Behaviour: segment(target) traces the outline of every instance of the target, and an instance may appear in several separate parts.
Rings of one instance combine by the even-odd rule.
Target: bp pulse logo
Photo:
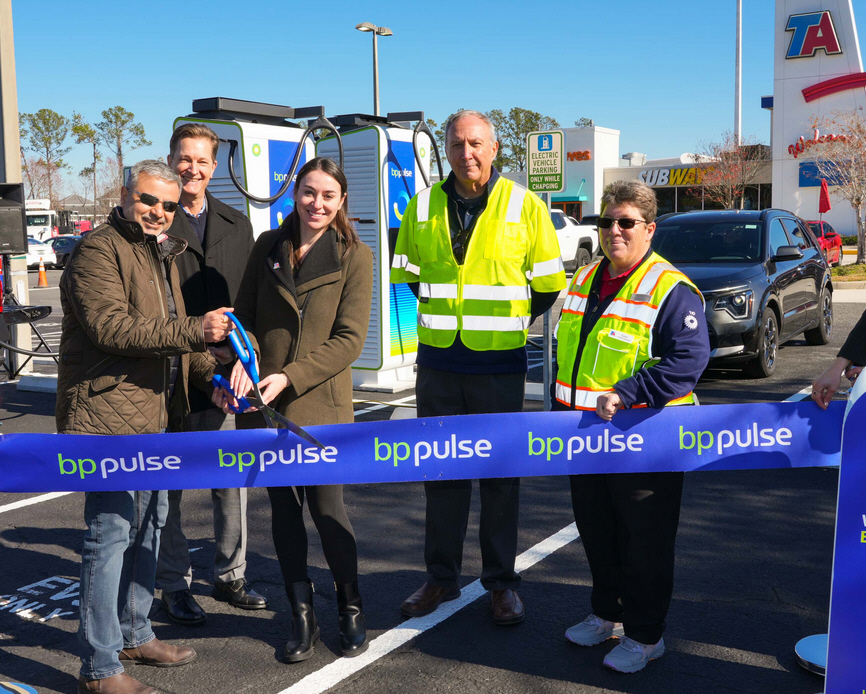
[[[0,694],[14,693],[15,694],[38,694],[37,690],[25,684],[8,682],[0,682]]]
[[[786,55],[786,59],[810,57],[814,56],[818,50],[823,50],[828,55],[842,54],[842,52],[832,19],[829,10],[810,13],[791,15],[788,20],[786,31],[792,32],[790,44]]]

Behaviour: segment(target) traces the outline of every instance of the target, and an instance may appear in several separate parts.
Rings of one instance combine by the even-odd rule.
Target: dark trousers
[[[418,366],[416,392],[419,417],[516,412],[523,410],[525,373],[478,375],[440,371]],[[427,583],[449,588],[458,586],[462,564],[463,546],[467,530],[472,491],[472,480],[425,482],[426,505],[425,561],[427,568]],[[521,578],[514,570],[517,545],[519,501],[519,478],[479,479],[481,507],[480,527],[479,532],[482,557],[482,586],[488,590],[517,589]]]
[[[345,510],[342,485],[296,487],[302,504],[306,496],[311,516],[319,533],[325,557],[336,584],[346,584],[354,582],[358,576],[357,548],[353,529]],[[292,583],[308,581],[307,563],[308,541],[303,516],[303,506],[298,504],[291,487],[268,487],[268,493],[272,510],[272,531],[275,548],[287,589]]]
[[[656,644],[662,636],[673,590],[675,544],[684,479],[683,473],[642,473],[574,475],[570,477],[574,516],[585,550],[593,578],[592,612],[607,621],[622,622],[627,636],[643,644]]]

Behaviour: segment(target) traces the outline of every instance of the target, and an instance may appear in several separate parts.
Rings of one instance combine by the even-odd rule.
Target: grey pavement
[[[293,666],[277,659],[291,628],[290,612],[270,536],[270,512],[265,489],[250,490],[248,578],[270,601],[269,609],[254,613],[237,611],[209,597],[214,546],[209,492],[192,490],[184,495],[184,522],[193,550],[193,592],[210,617],[203,627],[187,628],[171,624],[157,607],[151,615],[159,638],[196,647],[200,657],[187,667],[159,670],[134,665],[132,675],[164,692],[190,694],[320,692],[351,694],[454,692],[598,694],[728,694],[781,692],[811,694],[821,690],[824,680],[796,666],[792,647],[801,637],[826,630],[837,477],[834,469],[715,471],[687,475],[678,541],[677,582],[666,635],[669,653],[636,676],[606,672],[600,663],[611,644],[583,650],[565,641],[564,631],[589,613],[590,576],[579,539],[569,542],[525,570],[521,590],[528,611],[523,625],[499,628],[490,621],[486,595],[382,657],[369,659],[354,673],[352,660],[339,658],[334,589],[314,526],[309,523],[311,576],[316,586],[315,604],[324,639],[311,660]],[[8,506],[39,495],[0,494],[0,681],[25,682],[42,694],[74,692],[77,668],[75,589],[82,532],[82,494],[71,494],[16,509]],[[399,603],[424,581],[423,552],[424,500],[421,484],[385,484],[348,486],[345,497],[359,543],[362,594],[371,637],[398,638],[410,625],[399,614]],[[799,391],[833,359],[846,335],[862,313],[864,298],[857,289],[836,291],[835,328],[830,345],[813,348],[798,338],[779,350],[779,367],[774,377],[755,381],[734,370],[708,370],[696,389],[702,403],[775,402]],[[519,553],[551,538],[573,521],[566,478],[529,478],[522,481]],[[53,432],[53,395],[17,392],[14,384],[0,384],[0,432]],[[471,586],[480,574],[477,494],[466,535],[463,587]],[[395,410],[394,406],[357,402],[358,419],[387,419]],[[356,399],[412,403],[412,391],[390,395],[355,392]],[[538,410],[540,403],[529,402],[526,409]]]

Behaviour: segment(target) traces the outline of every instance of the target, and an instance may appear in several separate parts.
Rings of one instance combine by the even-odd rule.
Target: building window
[[[702,209],[702,190],[693,191],[691,188],[681,187],[677,189],[677,211],[683,212]],[[697,195],[692,193],[697,192]]]
[[[759,191],[760,209],[772,208],[772,184],[759,184]]]
[[[667,188],[656,188],[655,191],[657,199],[658,209],[658,215],[670,213],[675,211],[675,189],[666,187]]]
[[[564,211],[566,215],[572,217],[576,220],[580,220],[582,217],[582,203],[577,201],[555,201],[551,203],[552,208],[556,209],[560,209]]]

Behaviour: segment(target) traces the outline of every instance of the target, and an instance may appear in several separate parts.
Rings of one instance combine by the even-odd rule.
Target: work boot
[[[87,680],[83,677],[79,678],[77,690],[77,694],[89,694],[93,693],[102,694],[160,694],[157,690],[140,682],[132,677],[124,673],[121,673],[107,678],[94,680]]]
[[[118,657],[121,662],[130,661],[138,664],[149,665],[157,667],[174,667],[184,665],[195,659],[197,653],[193,648],[185,646],[173,646],[155,638],[140,646],[133,648],[124,648]]]
[[[292,583],[288,588],[288,595],[293,611],[293,638],[286,643],[284,655],[286,661],[290,663],[299,662],[310,658],[314,652],[314,643],[319,640],[320,633],[313,607],[313,585],[308,581]]]
[[[343,657],[349,657],[358,656],[367,650],[368,645],[361,598],[359,592],[357,580],[348,584],[335,584],[339,615],[340,645]]]

